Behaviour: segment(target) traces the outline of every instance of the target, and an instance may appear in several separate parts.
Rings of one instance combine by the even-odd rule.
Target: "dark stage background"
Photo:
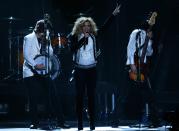
[[[125,95],[125,91],[128,87],[126,83],[127,79],[127,73],[125,69],[126,55],[126,50],[129,36],[131,32],[139,23],[147,18],[149,12],[154,11],[158,12],[157,20],[154,29],[154,45],[155,53],[152,57],[151,70],[150,78],[151,76],[152,87],[156,94],[157,101],[162,112],[173,110],[177,108],[179,101],[179,89],[178,70],[179,64],[178,60],[179,38],[179,19],[178,21],[179,13],[179,1],[175,0],[122,0],[117,2],[122,4],[121,13],[117,16],[112,24],[100,38],[100,45],[102,53],[99,59],[98,68],[98,78],[97,93],[100,94],[98,100],[100,101],[98,106],[100,113],[104,110],[103,106],[106,106],[108,112],[112,112],[117,103]],[[73,0],[75,1],[67,0],[32,0],[28,1],[24,0],[7,0],[0,2],[0,39],[1,37],[0,46],[0,77],[1,81],[0,88],[0,100],[1,102],[0,111],[6,108],[12,112],[20,112],[24,110],[27,111],[26,108],[28,102],[26,89],[21,82],[21,76],[22,64],[17,60],[22,58],[21,54],[22,52],[22,41],[24,36],[29,33],[34,26],[37,20],[42,19],[45,13],[49,13],[56,33],[67,35],[71,31],[74,22],[80,13],[84,13],[89,16],[93,17],[99,27],[112,12],[116,5],[117,0]],[[58,55],[62,68],[62,72],[59,77],[57,83],[59,84],[60,92],[63,97],[63,101],[66,115],[70,120],[74,115],[74,92],[75,94],[73,83],[68,82],[72,68],[72,64],[71,60],[72,56],[66,49],[61,49],[61,51]],[[10,52],[9,45],[9,34],[10,24],[12,31],[12,38],[11,48],[12,60],[9,61],[9,56]],[[11,23],[8,19],[11,16],[18,18]],[[112,100],[111,94],[114,94],[114,105],[112,104]],[[12,66],[10,71],[10,63],[11,62]],[[10,102],[9,106],[5,104]]]

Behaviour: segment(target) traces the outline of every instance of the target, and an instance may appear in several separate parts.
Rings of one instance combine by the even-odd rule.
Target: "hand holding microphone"
[[[84,34],[85,38],[88,38],[89,36],[89,32],[85,32]]]
[[[84,35],[85,39],[83,43],[84,47],[85,50],[86,46],[88,43],[89,32],[84,32]]]
[[[85,32],[84,35],[85,38],[84,45],[87,45],[88,43],[89,32]]]

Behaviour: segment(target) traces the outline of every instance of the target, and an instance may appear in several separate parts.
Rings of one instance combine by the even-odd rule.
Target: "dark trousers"
[[[37,76],[34,76],[25,78],[24,79],[25,84],[28,89],[29,96],[30,114],[30,119],[33,124],[38,124],[39,119],[38,116],[38,110],[37,108],[40,101],[44,102],[46,111],[47,113],[47,117],[50,118],[55,116],[58,118],[59,122],[63,123],[63,117],[61,107],[59,106],[60,102],[59,100],[60,100],[58,96],[57,91],[55,84],[50,78],[46,77]]]
[[[94,68],[86,69],[82,69],[76,68],[75,74],[76,92],[76,106],[78,121],[78,127],[81,128],[83,127],[83,108],[84,102],[83,104],[85,92],[86,89],[88,101],[88,110],[90,123],[90,127],[92,127],[94,126],[95,112],[95,107],[94,109],[95,103],[95,97],[96,79],[96,67]]]
[[[150,88],[148,81],[146,81],[142,83],[138,83],[129,79],[128,75],[126,75],[127,79],[127,83],[126,84],[125,89],[117,101],[117,103],[113,116],[114,121],[118,121],[118,119],[132,119],[142,121],[142,117],[143,119],[146,104],[148,104],[149,110],[149,121],[153,123],[154,124],[159,124],[159,118],[157,106],[155,97],[155,93],[151,86]]]
[[[145,104],[149,104],[150,105],[154,103],[154,98],[152,89],[148,87],[147,82],[141,83],[137,83],[133,81],[130,81],[130,85],[127,98],[128,106],[128,108],[129,112],[133,112],[139,120],[142,115],[144,107],[145,109]]]

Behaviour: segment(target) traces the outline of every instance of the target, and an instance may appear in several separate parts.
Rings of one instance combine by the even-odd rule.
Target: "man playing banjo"
[[[57,98],[57,94],[55,91],[56,85],[55,87],[54,80],[53,82],[54,77],[51,73],[51,68],[53,67],[57,67],[57,71],[59,66],[60,65],[53,65],[53,61],[59,62],[57,61],[59,60],[54,60],[53,49],[50,43],[50,39],[49,39],[52,28],[51,22],[48,19],[44,18],[44,19],[37,21],[36,25],[32,33],[29,34],[24,37],[23,48],[24,63],[23,64],[23,77],[25,84],[27,87],[29,95],[30,109],[30,116],[31,124],[29,128],[34,129],[38,128],[39,124],[38,112],[37,107],[39,103],[39,98],[43,100],[44,103],[45,101],[45,108],[47,112],[47,115],[48,119],[53,116],[57,117],[57,122],[59,127],[66,128],[64,124],[64,121],[62,113],[61,108],[58,104]],[[38,97],[42,95],[46,97]],[[50,128],[49,124],[47,127]],[[54,100],[56,100],[57,104]]]

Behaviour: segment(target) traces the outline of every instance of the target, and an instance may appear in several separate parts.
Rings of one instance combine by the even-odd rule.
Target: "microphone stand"
[[[146,49],[148,44],[147,44],[149,39],[146,37],[148,36],[146,36],[144,44],[145,44],[143,48],[142,52],[140,51],[141,45],[141,37],[139,33],[139,45],[137,45],[137,51],[138,49],[137,56],[138,57],[137,60],[138,64],[137,75],[137,81],[140,81],[137,83],[138,85],[139,90],[141,87],[141,83],[142,85],[141,80],[141,63],[144,62],[144,54],[145,56],[144,52],[146,52]],[[147,103],[145,103],[145,112],[144,110],[145,114],[144,113],[143,117],[140,121],[140,122],[139,126],[142,127],[147,127],[149,116],[149,104]],[[148,84],[150,89],[151,89],[151,87],[150,82],[148,77],[146,78],[147,84]],[[144,125],[140,125],[142,124],[143,121],[144,123]]]
[[[141,31],[140,30],[137,34],[136,39],[136,45],[137,55],[136,53],[137,57],[136,55],[137,59],[137,81],[139,84],[137,85],[140,86],[141,74],[141,57],[140,59],[141,53],[140,49],[141,45],[141,36],[140,35]],[[137,44],[137,40],[139,40],[139,44]],[[141,87],[139,87],[139,88],[140,88]]]
[[[140,30],[137,34],[136,41],[136,45],[137,55],[136,53],[137,57],[137,64],[136,62],[137,66],[137,83],[138,89],[141,89],[141,47],[140,49],[141,45],[141,32]],[[139,116],[139,125],[138,125],[140,129],[143,125],[142,124],[142,115],[141,118]],[[139,43],[137,43],[137,40],[139,40]]]
[[[57,120],[59,118],[59,119],[63,119],[61,115],[60,117],[59,116],[56,111],[57,109],[54,108],[58,108],[54,105],[58,105],[56,103],[54,104],[55,101],[54,100],[55,97],[57,97],[56,92],[54,97],[53,96],[53,91],[55,92],[57,91],[55,81],[54,82],[52,76],[53,76],[50,72],[51,70],[50,69],[52,65],[52,60],[51,62],[52,58],[50,55],[50,48],[54,49],[51,46],[51,39],[50,34],[52,29],[52,25],[49,19],[49,15],[47,14],[45,14],[44,17],[44,30],[46,43],[47,49],[47,62],[46,60],[47,65],[47,69],[48,73],[47,77],[49,78],[47,78],[48,84],[48,92],[49,90],[48,95],[49,95],[48,98],[49,109],[52,113],[53,112],[52,114],[48,114],[49,116],[49,125],[47,125],[51,128],[54,128],[50,119],[53,115],[53,114],[54,112],[57,116]],[[60,112],[61,114],[61,111]]]
[[[45,46],[47,46],[47,59],[45,59],[46,61],[45,60],[46,65],[44,66],[48,67],[46,69],[46,75],[48,72],[49,78],[50,76],[49,72],[50,70],[50,66],[49,68],[50,59],[49,61],[50,57],[50,32],[48,28],[48,20],[49,22],[48,18],[45,18],[48,16],[45,16],[44,21],[44,27],[45,41]]]

